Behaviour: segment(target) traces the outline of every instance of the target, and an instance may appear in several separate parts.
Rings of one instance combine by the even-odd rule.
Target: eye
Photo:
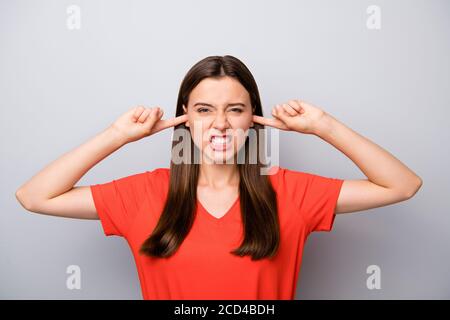
[[[199,108],[198,107],[197,112],[202,113],[203,113],[207,111],[210,111],[206,108]]]
[[[238,108],[232,108],[234,109],[230,109],[235,112],[241,113],[244,111],[242,109]]]

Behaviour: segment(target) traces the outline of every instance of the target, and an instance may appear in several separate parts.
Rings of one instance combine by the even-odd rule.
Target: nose
[[[230,128],[230,125],[227,118],[225,113],[223,112],[219,112],[214,119],[213,123],[213,127],[221,131],[225,129]]]

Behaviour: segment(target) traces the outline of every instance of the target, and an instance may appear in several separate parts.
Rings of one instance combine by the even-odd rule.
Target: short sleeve
[[[149,172],[144,172],[113,180],[107,183],[91,185],[90,188],[99,219],[100,219],[103,230],[106,236],[114,235],[121,236],[126,236],[128,229],[131,225],[142,203],[147,195],[147,176]]]
[[[335,210],[342,185],[344,181],[343,179],[327,177],[305,172],[291,170],[283,168],[281,172],[282,178],[291,197],[296,204],[307,228],[308,233],[316,231],[331,231],[335,217]]]

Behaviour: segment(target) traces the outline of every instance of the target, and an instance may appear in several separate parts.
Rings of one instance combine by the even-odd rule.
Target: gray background
[[[174,114],[179,85],[186,72],[197,61],[209,55],[231,54],[241,59],[257,79],[266,116],[274,104],[297,98],[316,104],[356,131],[387,149],[422,177],[424,184],[418,194],[408,201],[385,207],[337,216],[332,233],[313,233],[306,244],[296,299],[413,299],[450,298],[450,271],[449,153],[447,145],[449,138],[450,1],[126,1],[2,1],[0,5],[0,82],[1,126],[0,299],[98,299],[142,299],[134,260],[123,238],[105,237],[99,221],[70,219],[27,213],[14,198],[15,189],[50,162],[97,134],[129,108],[138,104],[163,106],[166,117]],[[291,169],[347,179],[365,178],[362,172],[343,154],[319,138],[291,132],[280,132],[280,164]],[[158,167],[167,167],[169,162],[171,130],[166,130],[146,139],[125,146],[94,167],[79,181],[78,186],[99,183]],[[72,264],[81,266],[81,290],[67,290],[66,285],[66,267]],[[81,30],[68,30],[66,9],[71,3],[81,7]],[[368,30],[366,8],[373,4],[381,7],[381,30]],[[381,267],[381,290],[368,290],[366,268],[373,264]]]

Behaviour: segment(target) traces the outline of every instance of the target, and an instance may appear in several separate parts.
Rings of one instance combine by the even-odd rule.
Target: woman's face
[[[191,91],[187,107],[183,105],[183,109],[188,116],[188,120],[185,124],[190,128],[191,135],[197,148],[201,149],[202,157],[202,161],[207,161],[210,163],[225,163],[225,161],[233,157],[242,146],[248,133],[248,129],[253,126],[252,118],[253,112],[249,94],[245,88],[236,79],[227,76],[219,78],[205,78]]]

